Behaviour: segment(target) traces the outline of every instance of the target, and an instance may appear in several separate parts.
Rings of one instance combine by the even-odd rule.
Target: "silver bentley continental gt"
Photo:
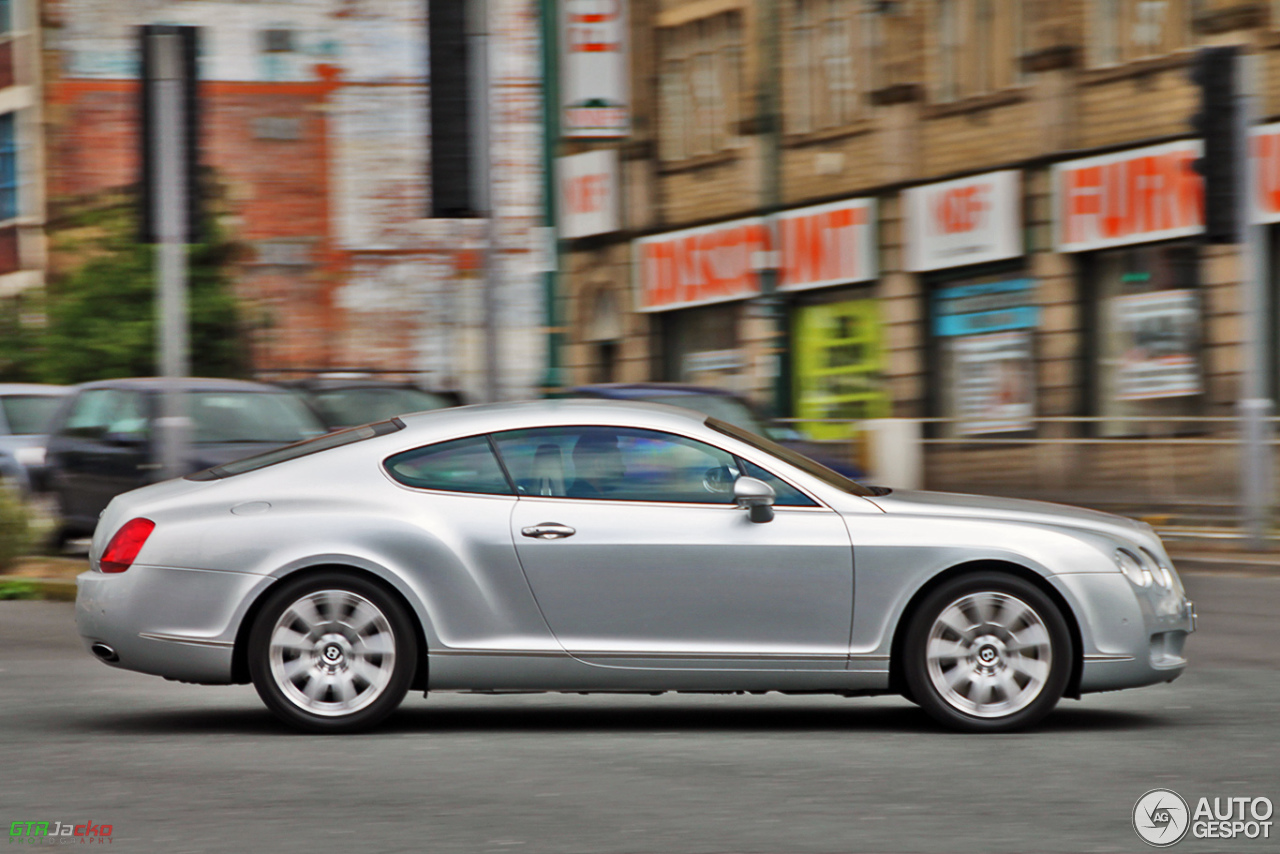
[[[901,693],[949,728],[1000,733],[1040,721],[1065,696],[1172,681],[1186,668],[1182,647],[1195,622],[1194,609],[1157,535],[1145,524],[1115,516],[1051,504],[865,487],[740,427],[670,406],[604,401],[558,400],[468,407],[414,414],[335,433],[120,495],[104,510],[91,547],[91,570],[78,577],[77,626],[92,654],[112,665],[190,683],[253,683],[269,710],[291,725],[314,732],[345,732],[372,727],[395,709],[409,691],[696,692],[823,692],[849,696]]]

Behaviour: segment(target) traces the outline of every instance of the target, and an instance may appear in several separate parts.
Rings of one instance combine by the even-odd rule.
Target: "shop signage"
[[[630,123],[626,0],[561,0],[560,64],[562,134],[571,138],[602,138],[627,136]]]
[[[557,160],[557,181],[559,188],[559,203],[560,237],[570,239],[613,232],[619,229],[619,200],[618,159],[616,149],[606,149],[562,157]]]
[[[1121,338],[1119,350],[1120,362],[1117,368],[1115,397],[1120,400],[1137,400],[1195,395],[1202,391],[1196,354],[1199,314],[1194,291],[1184,289],[1153,292],[1115,297],[1111,302],[1117,333]]]
[[[913,188],[904,192],[906,240],[906,268],[911,271],[926,271],[1001,260],[1022,256],[1020,172],[1007,170]]]
[[[871,280],[877,276],[876,251],[876,205],[874,199],[857,199],[785,212],[778,216],[781,256],[779,290],[792,291]]]
[[[871,298],[797,308],[794,314],[794,382],[796,415],[802,420],[797,426],[814,439],[848,439],[855,421],[889,416],[889,399],[882,382],[883,360],[883,334],[877,302]],[[803,419],[837,419],[840,423],[805,423]]]
[[[1266,223],[1280,222],[1280,122],[1255,128],[1253,135],[1253,146],[1257,176],[1257,191],[1254,198],[1256,221]]]
[[[1188,140],[1056,164],[1053,168],[1053,198],[1056,248],[1063,252],[1075,252],[1196,235],[1203,231],[1203,186],[1201,177],[1192,168],[1192,161],[1201,154],[1200,140]]]
[[[758,259],[770,252],[771,244],[764,221],[758,217],[674,232],[637,240],[634,245],[634,258],[638,279],[638,311],[662,311],[748,298],[760,294],[760,285],[757,273]]]
[[[967,336],[1015,329],[1034,328],[1038,321],[1038,310],[1032,303],[1035,281],[1029,277],[1009,280],[938,288],[934,296],[934,333],[938,336]]]

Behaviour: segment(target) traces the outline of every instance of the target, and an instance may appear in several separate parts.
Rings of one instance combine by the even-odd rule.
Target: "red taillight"
[[[155,526],[154,522],[145,518],[134,518],[122,526],[110,540],[99,561],[99,569],[105,573],[122,573],[130,567]]]

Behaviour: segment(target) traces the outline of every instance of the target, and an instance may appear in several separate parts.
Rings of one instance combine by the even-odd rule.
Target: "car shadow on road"
[[[646,708],[640,703],[605,708],[556,705],[487,707],[482,703],[446,707],[406,706],[369,734],[528,733],[534,734],[621,733],[647,734],[688,732],[759,733],[785,732],[806,733],[828,732],[949,735],[918,708],[905,702],[899,707],[874,707],[742,708],[697,706]],[[248,709],[180,710],[99,716],[84,722],[81,728],[97,732],[159,736],[176,735],[288,735],[296,732],[272,717],[265,709]],[[1175,722],[1156,715],[1101,709],[1067,707],[1060,708],[1030,732],[1053,733],[1124,731],[1167,726]]]

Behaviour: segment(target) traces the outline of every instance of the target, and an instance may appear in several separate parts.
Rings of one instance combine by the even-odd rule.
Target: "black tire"
[[[248,663],[252,682],[266,706],[280,719],[295,728],[314,733],[346,733],[369,729],[382,721],[400,705],[416,672],[419,650],[411,616],[400,600],[375,581],[339,571],[326,571],[281,583],[270,595],[251,628],[248,643]]]
[[[1056,705],[1066,688],[1075,654],[1071,633],[1059,607],[1034,584],[1007,573],[984,571],[958,577],[944,583],[925,597],[912,616],[903,650],[903,675],[909,696],[937,721],[952,729],[968,732],[1007,732],[1030,726],[1045,717]]]

